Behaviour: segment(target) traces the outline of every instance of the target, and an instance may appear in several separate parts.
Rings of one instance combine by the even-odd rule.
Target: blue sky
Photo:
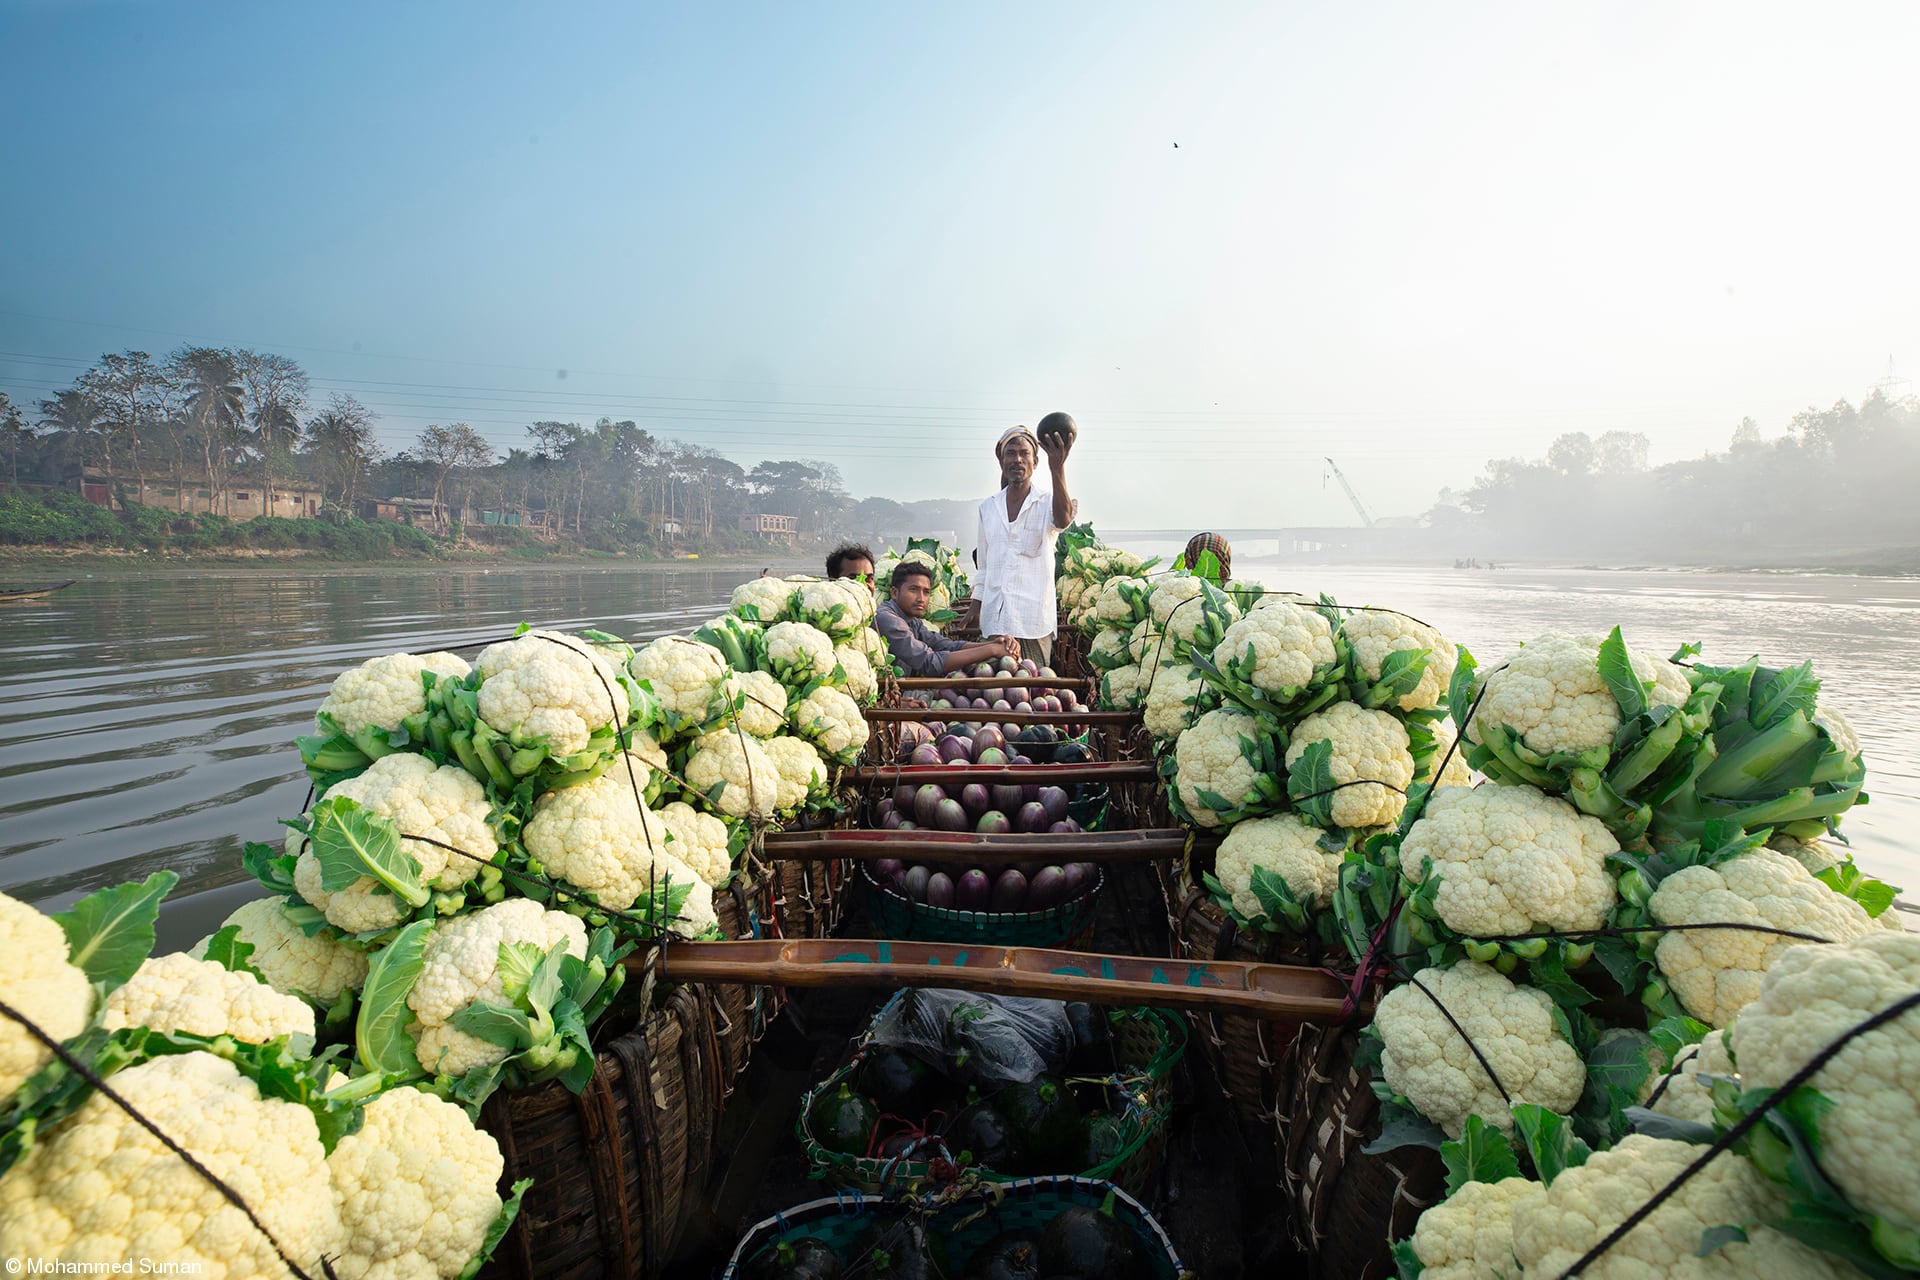
[[[911,498],[984,493],[997,429],[1066,407],[1084,424],[1076,477],[1087,513],[1108,526],[1350,522],[1316,459],[1333,453],[1376,512],[1414,512],[1497,456],[1539,454],[1561,430],[1645,430],[1660,461],[1721,447],[1742,415],[1776,434],[1798,407],[1860,397],[1887,366],[1920,367],[1912,69],[1920,6],[946,5],[179,4],[0,4],[0,174],[0,388],[31,403],[109,349],[165,351],[188,339],[277,350],[303,362],[320,396],[348,390],[376,409],[395,449],[432,421],[469,420],[504,449],[536,418],[626,417],[736,457],[815,456],[838,462],[855,491]]]

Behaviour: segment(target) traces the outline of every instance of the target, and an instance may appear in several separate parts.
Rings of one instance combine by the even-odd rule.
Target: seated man
[[[826,578],[831,579],[852,578],[860,580],[871,586],[875,568],[875,562],[872,551],[864,545],[848,543],[840,546],[830,553],[826,561]]]
[[[909,560],[894,567],[888,598],[879,604],[873,626],[887,642],[894,659],[906,676],[934,677],[961,670],[978,662],[1019,655],[1018,640],[1004,639],[971,643],[950,639],[931,630],[922,619],[928,610],[933,588],[933,572],[924,564]]]

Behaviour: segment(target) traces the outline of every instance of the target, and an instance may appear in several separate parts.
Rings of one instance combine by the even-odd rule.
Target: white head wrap
[[[1034,453],[1038,454],[1040,450],[1037,438],[1031,429],[1024,425],[1016,425],[1003,432],[996,442],[994,449],[996,458],[1000,457],[1008,443],[1015,438],[1024,436],[1032,444]]]

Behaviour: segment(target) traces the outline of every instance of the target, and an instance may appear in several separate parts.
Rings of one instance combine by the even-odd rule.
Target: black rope
[[[0,1013],[18,1024],[46,1047],[68,1068],[120,1108],[198,1174],[214,1186],[228,1202],[241,1211],[252,1225],[267,1239],[277,1255],[298,1280],[313,1279],[292,1260],[240,1194],[190,1152],[181,1146],[110,1086],[85,1063],[66,1049],[61,1042],[6,1001],[0,998]],[[330,1278],[336,1275],[325,1256],[320,1259],[321,1273]]]
[[[1461,935],[1463,941],[1497,943],[1539,940],[1571,940],[1699,930],[1732,930],[1789,937],[1804,942],[1831,944],[1833,939],[1779,927],[1767,925],[1720,921],[1661,925],[1617,926],[1515,934]],[[1413,958],[1426,954],[1426,948],[1417,951],[1401,953],[1394,958]]]
[[[1568,1280],[1582,1273],[1647,1218],[1678,1189],[1720,1155],[1729,1150],[1772,1111],[1808,1081],[1851,1041],[1884,1025],[1920,1005],[1920,992],[1914,992],[1852,1027],[1820,1051],[1723,1134],[1698,1157],[1576,1261],[1559,1279]]]
[[[1511,1096],[1481,1050],[1448,1008],[1416,975],[1410,972],[1396,960],[1395,965],[1410,984],[1422,992],[1441,1013],[1448,1023],[1462,1039],[1472,1053],[1508,1108],[1514,1105]]]

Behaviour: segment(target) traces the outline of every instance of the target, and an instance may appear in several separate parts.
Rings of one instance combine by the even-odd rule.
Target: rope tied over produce
[[[291,1258],[238,1191],[177,1142],[46,1030],[11,1004],[0,998],[0,1013],[19,1025],[51,1052],[65,1067],[83,1079],[88,1085],[123,1111],[198,1175],[216,1188],[227,1201],[241,1212],[269,1243],[296,1280],[315,1280]],[[330,1258],[324,1256],[319,1259],[320,1274],[327,1280],[337,1280]]]

